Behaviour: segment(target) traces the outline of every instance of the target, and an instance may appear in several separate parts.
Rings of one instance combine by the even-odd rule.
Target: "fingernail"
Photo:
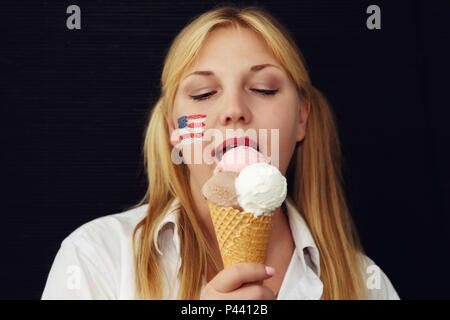
[[[275,270],[274,268],[269,266],[265,266],[266,274],[270,276],[273,276],[275,274]]]

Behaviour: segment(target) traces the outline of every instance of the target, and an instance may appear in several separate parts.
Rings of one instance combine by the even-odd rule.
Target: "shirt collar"
[[[154,235],[154,244],[158,253],[163,256],[163,252],[160,247],[161,240],[160,242],[161,234],[162,230],[165,230],[165,226],[171,227],[173,231],[173,240],[178,256],[180,256],[180,242],[178,234],[179,216],[180,215],[179,208],[180,204],[178,198],[175,198],[170,205],[164,216],[162,220],[159,224]]]
[[[295,206],[292,200],[288,197],[283,205],[285,208],[288,216],[291,232],[292,233],[295,245],[295,252],[299,258],[303,266],[303,270],[306,270],[306,262],[305,253],[308,253],[312,264],[311,268],[316,273],[317,277],[320,277],[320,261],[319,252],[308,227],[305,221]],[[173,241],[179,258],[180,256],[180,240],[178,234],[178,227],[180,211],[180,204],[178,198],[175,198],[172,202],[162,220],[158,226],[154,235],[154,242],[156,249],[160,255],[163,255],[164,247],[161,251],[160,245],[161,241],[159,241],[162,231],[166,225],[170,225],[173,229]]]

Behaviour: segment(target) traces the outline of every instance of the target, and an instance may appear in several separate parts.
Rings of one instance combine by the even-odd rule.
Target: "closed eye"
[[[190,98],[197,101],[206,100],[208,99],[218,91],[214,91],[212,92],[207,93],[200,95],[194,96],[190,96]],[[250,89],[253,91],[261,94],[266,96],[271,95],[275,95],[278,91],[278,89],[274,90],[255,89]]]

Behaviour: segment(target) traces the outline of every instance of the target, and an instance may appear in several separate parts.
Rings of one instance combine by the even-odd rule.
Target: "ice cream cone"
[[[272,221],[273,215],[268,216],[262,215],[255,217],[253,213],[245,212],[229,207],[218,206],[212,202],[208,201],[210,212],[214,226],[223,262],[225,268],[234,264],[244,262],[252,262],[265,263],[272,225]]]

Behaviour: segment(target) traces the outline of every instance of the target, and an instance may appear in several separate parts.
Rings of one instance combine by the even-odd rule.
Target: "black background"
[[[97,217],[123,211],[136,203],[145,194],[146,184],[142,166],[141,146],[149,112],[159,93],[159,79],[165,54],[173,38],[195,16],[223,2],[211,1],[18,1],[2,8],[2,42],[1,57],[3,193],[1,211],[2,242],[0,299],[39,299],[55,255],[62,240],[78,226]],[[345,162],[346,189],[351,210],[367,253],[386,273],[402,299],[450,299],[449,260],[450,221],[448,151],[449,33],[450,7],[444,1],[299,1],[251,1],[234,3],[263,6],[290,30],[306,59],[313,84],[324,92],[337,116]],[[366,7],[375,3],[381,7],[381,30],[368,30]],[[81,7],[81,30],[68,30],[66,9],[72,3]]]

